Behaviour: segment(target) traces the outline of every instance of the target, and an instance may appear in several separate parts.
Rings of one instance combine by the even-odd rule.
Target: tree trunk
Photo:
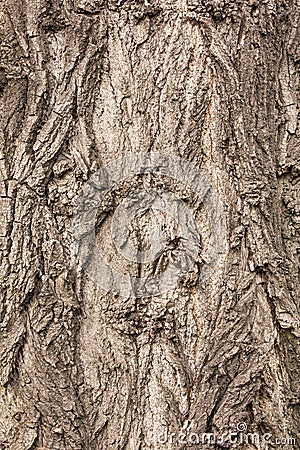
[[[0,448],[13,450],[114,449],[173,449],[177,448],[254,449],[286,448],[285,441],[300,449],[299,328],[300,171],[298,114],[299,100],[299,28],[300,6],[296,0],[184,0],[176,2],[93,0],[7,0],[0,3],[0,199],[1,209]],[[186,255],[180,243],[185,240],[174,220],[185,212],[199,229],[198,255]],[[123,288],[122,279],[155,281],[163,279],[158,291],[148,295],[143,286]],[[153,227],[166,237],[163,252],[146,262],[147,249],[157,243]],[[108,287],[106,273],[98,272],[95,247],[100,249],[113,275]],[[92,211],[92,227],[75,229],[81,204],[85,217]],[[138,168],[135,154],[144,155],[147,163],[158,157],[154,170]],[[129,207],[132,219],[126,236],[119,234]],[[104,173],[117,180],[101,192]],[[181,213],[171,218],[168,204],[180,205]],[[124,257],[130,239],[137,259]],[[216,259],[205,258],[209,248],[218,253]],[[169,279],[162,276],[173,265],[181,276],[169,271]],[[98,198],[92,208],[87,200],[97,192]],[[164,157],[169,165],[166,171],[158,169]],[[161,194],[166,203],[150,203]],[[122,274],[119,286],[113,274]],[[195,186],[205,187],[201,197]],[[101,183],[93,190],[91,181]],[[188,237],[196,230],[186,229]]]

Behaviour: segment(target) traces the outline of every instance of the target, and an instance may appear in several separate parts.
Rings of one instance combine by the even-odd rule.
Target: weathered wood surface
[[[248,431],[299,440],[295,447],[300,449],[299,272],[300,213],[299,192],[299,6],[298,0],[178,1],[99,1],[93,0],[47,1],[9,0],[0,2],[0,197],[1,213],[0,448],[14,450],[178,449],[180,444],[159,442],[163,432],[178,434],[181,430],[221,435],[235,429],[238,423],[246,423]],[[113,160],[135,153],[152,151],[178,156],[191,161],[208,175],[223,205],[228,239],[227,250],[208,280],[200,284],[196,281],[203,263],[200,255],[191,272],[175,289],[151,298],[118,297],[103,289],[78,268],[73,250],[72,217],[80,189],[93,173]],[[125,196],[149,182],[146,177],[137,177],[118,187],[103,206],[96,237],[107,254],[112,250],[109,234],[113,210]],[[208,223],[200,200],[170,179],[155,177],[151,184],[174,192],[195,212],[205,247]],[[144,249],[143,233],[152,221],[163,224],[164,216],[158,213],[154,217],[146,214],[132,231],[132,238]],[[167,222],[165,230],[170,242],[176,238],[176,227]],[[176,243],[162,255],[162,266],[167,264],[176,249]],[[266,448],[264,443],[238,445],[244,449]],[[235,448],[235,444],[223,442],[206,448]],[[119,269],[125,263],[119,255],[114,262]],[[133,263],[127,270],[137,270]]]

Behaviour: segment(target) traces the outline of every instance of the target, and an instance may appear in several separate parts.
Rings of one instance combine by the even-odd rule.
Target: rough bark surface
[[[300,448],[300,354],[299,281],[300,223],[299,86],[300,42],[299,28],[300,6],[298,0],[180,0],[176,1],[10,0],[0,2],[0,202],[1,208],[0,449],[21,450],[121,449],[226,448],[256,449],[273,448],[262,443],[223,443],[192,445],[175,440],[162,443],[161,434],[187,432],[223,434],[236,429],[237,423],[245,423],[249,432],[296,439],[295,448]],[[131,154],[152,151],[184,157],[209,175],[224,208],[229,246],[208,280],[197,283],[203,262],[200,255],[192,271],[171,291],[155,297],[126,299],[105,291],[79,269],[73,251],[72,216],[79,191],[89,177],[112,160]],[[149,182],[148,177],[138,177],[120,185],[99,211],[97,238],[107,254],[111,253],[109,230],[114,208],[127,194]],[[171,180],[152,176],[151,183],[176,192],[193,209],[203,233],[203,247],[209,231],[201,201]],[[132,238],[143,249],[150,220],[163,223],[164,217],[148,214],[132,229]],[[166,266],[176,249],[176,230],[167,222],[166,231],[171,245],[156,263]],[[127,270],[151,272],[154,268],[131,265]],[[118,256],[113,264],[121,266],[125,262]]]

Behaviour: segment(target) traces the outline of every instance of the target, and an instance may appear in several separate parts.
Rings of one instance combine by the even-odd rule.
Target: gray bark
[[[214,433],[219,437],[244,424],[249,432],[296,440],[295,448],[300,448],[299,337],[299,233],[300,215],[299,192],[299,28],[300,6],[298,0],[152,1],[40,0],[8,0],[0,3],[0,199],[1,211],[0,448],[14,450],[113,449],[234,448],[255,449],[274,448],[262,442],[250,443],[218,442],[214,444],[190,445],[178,442],[178,433]],[[199,283],[199,275],[206,263],[201,252],[192,269],[173,289],[157,296],[124,298],[102,288],[75,262],[72,218],[79,193],[91,175],[114,160],[135,153],[157,152],[186,159],[207,174],[222,204],[227,233],[227,248],[208,278]],[[110,226],[115,208],[128,194],[149,184],[149,176],[134,177],[120,184],[99,208],[96,238],[106,257],[112,253]],[[191,190],[168,177],[152,176],[150,184],[175,193],[188,204],[198,222],[204,249],[210,232],[204,205]],[[148,275],[167,266],[176,255],[176,227],[166,222],[166,235],[175,246],[166,249],[158,263],[125,265],[121,254],[111,261],[117,269]],[[133,228],[131,238],[145,251],[148,223],[164,223],[164,214],[152,215],[147,213]],[[165,432],[169,442],[161,442]],[[275,448],[287,448],[282,442]]]

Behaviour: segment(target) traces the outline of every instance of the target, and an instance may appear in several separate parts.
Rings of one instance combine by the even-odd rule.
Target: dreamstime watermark
[[[189,446],[200,445],[221,445],[226,443],[232,445],[252,445],[259,446],[257,445],[274,446],[296,446],[296,439],[292,437],[276,437],[269,433],[261,434],[247,431],[247,425],[244,421],[237,424],[235,431],[230,431],[221,435],[218,435],[214,433],[207,433],[187,432],[171,433],[165,432],[160,434],[157,438],[157,443],[163,445],[172,444]]]
[[[93,174],[84,185],[78,198],[73,218],[73,232],[75,243],[75,252],[80,266],[91,279],[107,291],[125,297],[144,297],[158,295],[175,288],[179,282],[191,271],[200,254],[205,263],[199,276],[199,281],[203,280],[215,268],[218,261],[226,250],[226,229],[222,205],[208,177],[191,162],[175,156],[153,152],[130,155],[111,162]],[[150,235],[150,245],[144,252],[134,246],[130,239],[130,227],[133,220],[137,219],[147,211],[159,211],[170,216],[175,221],[179,236],[177,242],[175,256],[164,271],[145,277],[125,274],[118,270],[105,258],[96,242],[96,223],[98,210],[106,195],[125,181],[135,176],[149,174],[156,177],[167,177],[174,180],[202,201],[208,218],[209,236],[209,243],[204,251],[201,248],[201,238],[193,210],[175,193],[161,187],[139,189],[127,196],[115,209],[112,219],[111,234],[115,250],[118,254],[132,263],[152,263],[163,255],[168,244],[166,235],[158,225],[152,229]]]

